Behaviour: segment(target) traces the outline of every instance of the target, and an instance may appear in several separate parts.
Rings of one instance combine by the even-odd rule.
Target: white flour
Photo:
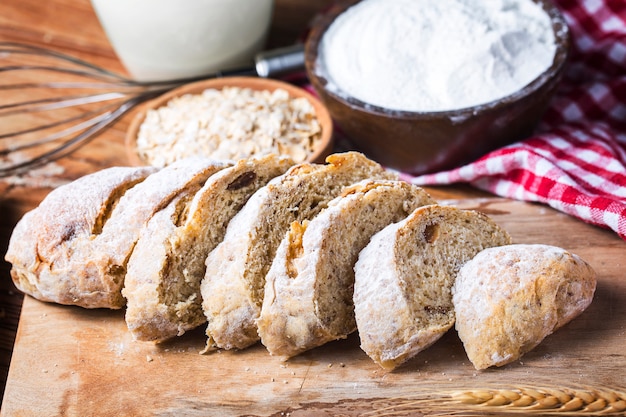
[[[319,57],[321,72],[339,94],[347,94],[367,103],[389,109],[411,111],[437,111],[452,110],[489,102],[513,93],[533,80],[552,64],[556,47],[549,17],[541,7],[529,0],[365,0],[349,9],[337,18],[323,37]]]

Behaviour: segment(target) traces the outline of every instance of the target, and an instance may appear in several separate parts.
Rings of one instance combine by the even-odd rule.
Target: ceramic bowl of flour
[[[386,166],[411,174],[429,173],[453,168],[472,161],[493,150],[531,135],[544,114],[561,78],[569,54],[570,40],[567,24],[558,9],[548,0],[516,0],[507,4],[504,9],[471,13],[475,6],[463,11],[460,0],[426,0],[419,2],[400,0],[350,0],[337,4],[317,20],[309,35],[306,45],[306,69],[311,83],[330,112],[337,126],[348,138],[354,147]],[[476,22],[467,22],[476,14],[488,17],[476,27],[468,28]],[[479,46],[486,32],[490,37],[485,46]],[[439,20],[452,16],[452,20],[439,25]],[[498,3],[475,0],[477,8],[485,3]],[[424,9],[409,10],[417,4],[423,4]],[[423,32],[409,33],[417,26]],[[433,33],[423,33],[428,27]]]

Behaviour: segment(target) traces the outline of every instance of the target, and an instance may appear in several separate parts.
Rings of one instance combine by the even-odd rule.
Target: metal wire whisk
[[[66,156],[95,137],[139,104],[184,84],[200,80],[230,75],[251,75],[265,77],[275,76],[302,69],[304,65],[304,53],[301,45],[265,52],[257,56],[255,62],[248,67],[183,79],[151,82],[138,82],[74,57],[45,48],[17,43],[0,42],[0,177],[18,174]]]

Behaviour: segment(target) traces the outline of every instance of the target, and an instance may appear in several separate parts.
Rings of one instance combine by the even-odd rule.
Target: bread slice
[[[154,215],[143,230],[129,260],[123,293],[127,300],[126,321],[129,329],[136,340],[159,342],[179,335],[206,322],[201,305],[200,282],[205,272],[205,261],[208,254],[223,238],[228,223],[255,191],[273,178],[284,173],[294,163],[291,159],[272,155],[254,159],[242,160],[232,167],[224,169],[211,176],[201,189],[189,200],[190,195],[177,198],[164,209]]]
[[[538,244],[518,244],[483,250],[461,268],[453,288],[453,301],[456,314],[456,328],[470,360],[477,370],[495,366],[501,366],[516,360],[539,344],[543,339],[584,311],[592,301],[596,286],[596,275],[593,269],[579,257],[561,248]]]
[[[16,287],[21,291],[43,301],[70,305],[77,304],[89,307],[95,305],[93,299],[98,298],[99,282],[81,278],[75,274],[72,260],[75,247],[89,241],[99,234],[121,197],[130,189],[156,171],[156,168],[144,167],[112,167],[87,175],[51,191],[36,208],[25,214],[15,227],[11,236],[5,259],[12,264],[11,275]]]
[[[365,180],[345,189],[341,196],[331,201],[326,209],[309,221],[291,223],[291,229],[281,243],[266,278],[265,294],[259,319],[257,323],[261,341],[271,354],[288,358],[333,340],[344,338],[356,330],[353,300],[354,276],[354,265],[360,252],[369,241],[372,235],[391,223],[400,221],[418,207],[436,202],[422,189],[402,181]]]
[[[488,217],[478,212],[461,210],[451,206],[430,205],[417,209],[403,221],[388,226],[374,236],[360,254],[355,267],[355,288],[354,293],[355,313],[362,349],[376,362],[386,369],[393,369],[435,342],[454,324],[454,313],[451,291],[456,275],[463,264],[485,248],[509,244],[511,240],[508,234]]]
[[[313,217],[328,205],[329,201],[340,194],[345,186],[367,178],[391,179],[397,176],[386,171],[378,164],[355,152],[330,155],[324,165],[303,163],[293,167],[283,175],[273,180],[254,194],[238,214],[230,222],[224,239],[207,257],[206,274],[201,286],[204,312],[208,320],[207,334],[209,338],[207,348],[241,349],[256,343],[259,339],[255,322],[259,315],[264,292],[265,278],[279,244],[293,221],[302,221]]]
[[[154,215],[169,205],[173,200],[182,196],[191,196],[197,192],[209,177],[231,164],[203,158],[190,158],[177,161],[150,176],[143,182],[129,190],[120,200],[108,221],[104,225],[101,234],[92,242],[76,249],[77,261],[83,268],[77,267],[76,271],[80,276],[100,283],[100,302],[96,303],[97,307],[120,308],[125,305],[125,300],[121,293],[126,273],[127,262],[130,257],[142,230]]]

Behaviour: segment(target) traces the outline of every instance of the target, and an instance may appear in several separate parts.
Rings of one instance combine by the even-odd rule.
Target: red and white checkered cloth
[[[626,239],[626,0],[554,0],[562,11],[570,27],[573,44],[571,60],[559,90],[535,135],[527,139],[492,152],[469,164],[453,170],[414,177],[404,173],[402,178],[419,185],[431,185],[464,182],[503,197],[543,203],[586,222],[615,231],[621,238]]]

